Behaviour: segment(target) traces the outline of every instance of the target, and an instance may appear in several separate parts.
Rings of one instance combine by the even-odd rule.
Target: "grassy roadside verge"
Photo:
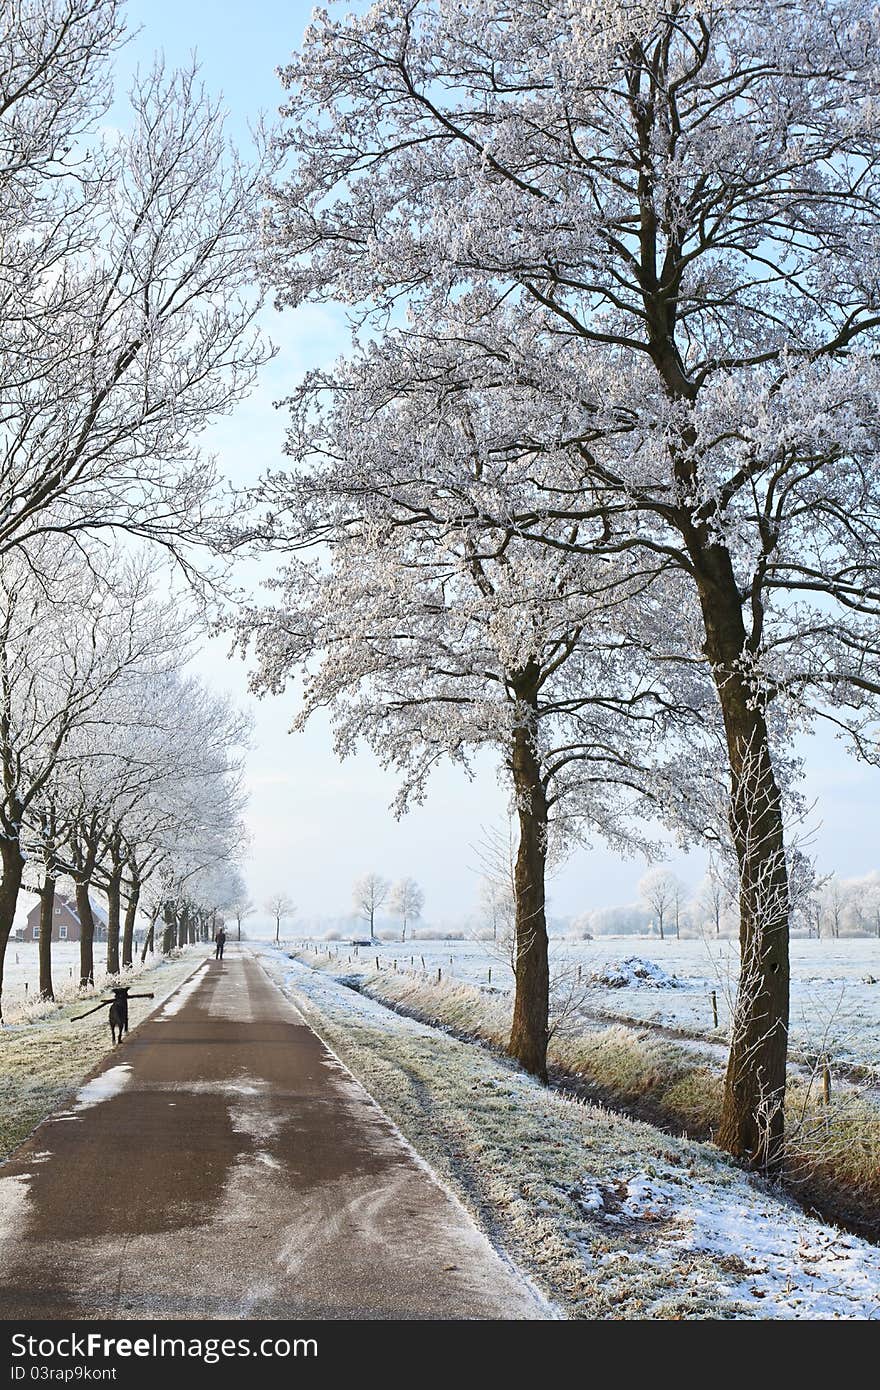
[[[548,1051],[553,1080],[571,1093],[618,1110],[670,1132],[710,1141],[720,1117],[721,1071],[711,1058],[676,1045],[674,1040],[644,1028],[616,1023],[555,1036]],[[851,1086],[835,1089],[827,1106],[817,1081],[792,1070],[787,1099],[788,1165],[785,1180],[790,1191],[808,1207],[872,1240],[880,1240],[880,1106],[868,1091]],[[371,997],[401,1013],[503,1052],[510,1029],[511,995],[455,981],[436,982],[421,975],[385,968],[352,975],[352,983]],[[339,973],[339,962],[321,955],[303,958],[310,965]]]
[[[341,984],[333,974],[288,957],[283,948],[265,948],[258,958],[319,1032],[468,1209],[495,1246],[508,1253],[571,1318],[767,1318],[868,1317],[880,1310],[880,1251],[817,1222],[761,1182],[747,1177],[712,1147],[674,1136],[543,1087],[498,1053],[421,1023]]]
[[[97,988],[33,1019],[0,1029],[0,1160],[6,1159],[46,1116],[71,1094],[112,1049],[106,1010],[102,1010],[81,1021],[73,1022],[73,1016],[87,1010],[90,998],[98,999],[103,993]],[[159,958],[153,966],[140,973],[137,981],[156,994],[154,999],[130,1002],[130,1026],[132,1030],[171,994],[205,956],[205,946],[173,953],[172,958]]]

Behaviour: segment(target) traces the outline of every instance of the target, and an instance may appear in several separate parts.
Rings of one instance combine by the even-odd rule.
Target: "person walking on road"
[[[222,925],[216,934],[215,941],[215,959],[222,960],[226,938],[226,934]]]

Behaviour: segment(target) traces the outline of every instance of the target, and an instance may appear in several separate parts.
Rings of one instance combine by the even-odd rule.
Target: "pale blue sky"
[[[503,820],[506,805],[489,758],[483,759],[474,783],[449,769],[437,775],[427,805],[398,823],[386,812],[395,787],[367,752],[340,765],[334,757],[326,724],[318,721],[303,735],[286,734],[294,712],[292,697],[254,702],[256,743],[248,764],[252,849],[248,872],[251,894],[260,907],[273,889],[288,890],[304,916],[345,914],[351,910],[351,883],[361,873],[373,869],[392,879],[408,873],[419,879],[426,893],[426,919],[449,922],[475,911],[478,883],[476,847],[486,826]],[[257,0],[217,3],[210,0],[129,0],[128,23],[143,30],[118,60],[119,82],[124,85],[136,63],[145,63],[160,49],[170,65],[182,64],[195,49],[208,90],[223,93],[235,139],[246,143],[248,126],[262,111],[272,117],[283,95],[275,72],[297,45],[313,7],[295,0]],[[266,313],[267,328],[281,350],[252,398],[206,436],[230,480],[242,483],[281,461],[285,417],[272,407],[307,367],[333,359],[347,344],[343,313],[315,306],[295,314]],[[821,869],[855,877],[878,866],[875,825],[878,775],[853,763],[827,734],[806,742],[809,798],[815,800],[813,845]],[[566,915],[634,900],[644,864],[625,862],[599,848],[576,854],[551,884],[551,913]],[[223,646],[215,643],[198,663],[207,678],[247,703],[245,668],[227,660]],[[702,855],[672,856],[674,867],[692,885],[703,875]]]

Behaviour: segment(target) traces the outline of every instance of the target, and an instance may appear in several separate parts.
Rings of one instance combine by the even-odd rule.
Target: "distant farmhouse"
[[[53,918],[52,941],[79,941],[81,937],[81,925],[74,901],[56,894]],[[40,905],[38,901],[28,914],[26,925],[22,930],[20,939],[24,942],[39,941],[40,929]],[[107,911],[90,898],[90,902],[95,925],[95,941],[105,940],[107,933]]]

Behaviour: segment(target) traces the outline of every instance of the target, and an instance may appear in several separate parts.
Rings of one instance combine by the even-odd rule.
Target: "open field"
[[[614,943],[603,941],[605,961],[586,953],[594,943],[569,943],[568,969],[580,970],[583,985],[592,972],[627,981],[621,988],[592,986],[551,1034],[548,1058],[563,1086],[579,1095],[670,1131],[707,1139],[717,1132],[727,1048],[722,1028],[684,1031],[651,1019],[658,1000],[682,996],[708,1003],[706,976],[673,977],[645,957],[612,955]],[[831,1052],[825,1093],[823,1065],[806,1050],[792,1049],[786,1105],[787,1133],[786,1183],[809,1205],[873,1239],[880,1235],[880,1090],[877,1085],[875,1032],[865,1021],[870,1011],[859,1007],[858,992],[879,988],[834,975],[834,961],[827,961],[835,998],[850,999],[850,1014],[862,1027],[849,1029],[850,1056],[860,1058],[860,1067]],[[510,1030],[513,992],[496,984],[497,963],[488,984],[488,963],[472,942],[460,954],[445,941],[411,955],[363,949],[356,953],[341,945],[299,946],[299,958],[394,1010],[504,1052]],[[676,943],[679,969],[694,957],[695,943]],[[637,1007],[643,998],[650,1001],[646,1009],[617,1009],[619,996]],[[850,950],[846,955],[849,971],[864,957]],[[843,1036],[825,1026],[825,1047]],[[484,968],[483,983],[468,983],[466,972],[476,981]],[[638,971],[655,984],[639,982]]]
[[[726,1041],[738,970],[738,942],[664,939],[629,936],[583,941],[555,938],[551,943],[552,968],[576,976],[580,967],[584,1019],[609,1018],[679,1030],[691,1036],[719,1042]],[[834,940],[796,939],[792,941],[791,1045],[794,1053],[806,1056],[825,1053],[838,1063],[854,1064],[880,1072],[880,940],[873,938],[843,938]],[[512,990],[513,974],[502,947],[483,941],[414,940],[406,943],[382,942],[355,950],[343,942],[314,943],[319,949],[337,953],[341,962],[365,973],[375,967],[376,956],[385,965],[396,959],[401,967],[424,972],[485,987],[496,989]],[[676,987],[659,988],[641,983],[620,987],[588,984],[591,976],[633,956],[655,964],[676,982]],[[716,993],[719,1027],[714,1030],[711,991]]]
[[[41,1002],[38,996],[39,982],[38,943],[19,943],[10,941],[4,963],[2,999],[4,1022],[13,1023],[50,1014],[55,1011],[55,1004]],[[53,986],[57,1003],[69,1003],[79,998],[91,997],[95,990],[82,991],[78,988],[80,949],[78,942],[52,942]],[[106,972],[106,942],[96,942],[94,947],[95,989],[102,989],[109,978]],[[141,967],[138,952],[132,970],[125,973],[125,980],[134,979],[143,971],[152,969],[158,957],[154,955]]]

